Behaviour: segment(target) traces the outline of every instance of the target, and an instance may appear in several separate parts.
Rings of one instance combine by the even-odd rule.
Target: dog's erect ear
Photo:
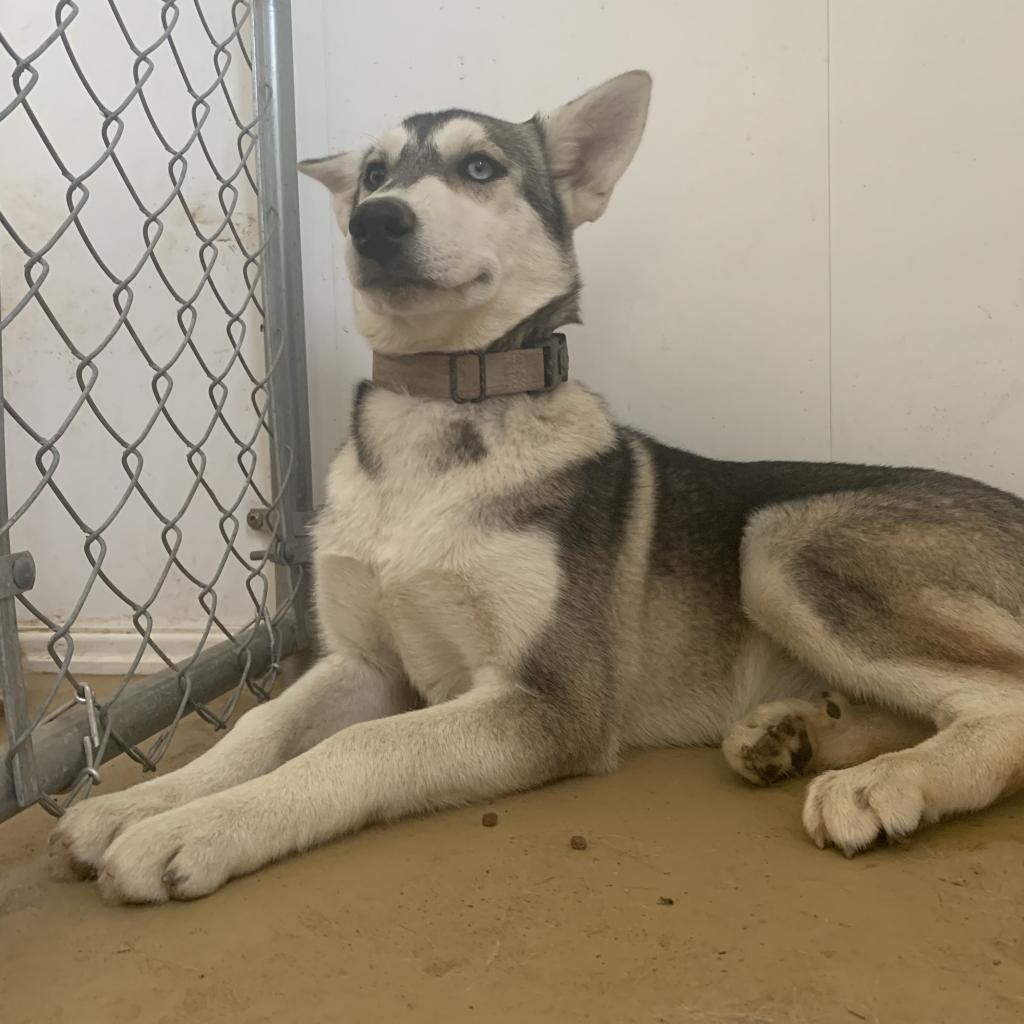
[[[634,70],[613,78],[542,118],[551,170],[559,189],[568,219],[572,227],[598,218],[606,207],[613,188],[630,163],[641,139],[647,115],[652,84],[651,77],[646,71]]]
[[[363,162],[363,152],[351,151],[323,158],[302,161],[298,165],[298,170],[324,184],[332,194],[332,204],[342,232],[347,234],[349,217]]]

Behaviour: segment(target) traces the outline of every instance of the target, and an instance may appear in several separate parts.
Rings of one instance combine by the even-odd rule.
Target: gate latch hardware
[[[256,506],[249,509],[246,514],[246,522],[249,527],[256,531],[265,531],[270,529],[269,515],[270,511],[268,508]]]

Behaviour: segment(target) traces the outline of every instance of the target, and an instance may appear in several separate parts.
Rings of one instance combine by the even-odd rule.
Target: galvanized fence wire
[[[55,669],[54,679],[22,730],[9,737],[9,755],[15,755],[39,727],[77,707],[84,707],[88,723],[78,776],[61,798],[45,793],[40,802],[55,815],[91,788],[112,745],[150,771],[163,756],[183,716],[194,711],[217,729],[227,725],[245,688],[267,700],[279,676],[281,624],[292,612],[301,577],[293,574],[291,590],[274,595],[274,561],[285,537],[281,497],[288,487],[296,453],[278,449],[278,482],[272,494],[257,471],[272,441],[270,382],[282,347],[254,359],[245,319],[258,315],[262,332],[261,263],[269,238],[253,241],[238,225],[239,200],[259,195],[258,132],[263,102],[239,95],[238,80],[252,82],[252,0],[235,0],[230,6],[231,31],[218,37],[200,0],[160,0],[158,32],[150,39],[135,38],[116,0],[106,0],[118,32],[109,41],[110,59],[131,62],[132,88],[111,106],[92,85],[77,51],[76,28],[81,8],[71,0],[55,4],[53,30],[28,52],[17,52],[0,27],[0,46],[13,63],[13,94],[0,111],[0,150],[7,119],[27,118],[65,184],[66,214],[45,243],[32,245],[18,226],[18,208],[0,209],[0,227],[24,259],[22,294],[0,295],[0,338],[32,304],[41,312],[73,360],[77,392],[54,431],[35,428],[32,409],[19,409],[18,392],[8,387],[2,401],[9,450],[16,427],[33,447],[37,480],[0,525],[0,538],[30,519],[42,493],[53,496],[80,534],[87,575],[84,586],[59,618],[33,602],[31,591],[17,595],[23,609],[49,632],[47,650]],[[75,672],[75,629],[88,599],[98,587],[117,597],[139,645],[114,692],[102,700]],[[62,144],[32,101],[44,60],[60,48],[100,116],[100,155],[80,168],[62,158]],[[110,285],[110,324],[98,344],[82,347],[74,329],[64,324],[48,297],[63,284],[49,257],[67,233],[75,232]],[[76,418],[92,416],[119,449],[123,481],[104,480],[114,498],[100,519],[84,517],[59,479],[62,440]],[[169,725],[147,745],[129,743],[111,727],[110,712],[132,681],[148,652],[175,674],[181,696]],[[117,274],[85,226],[92,178],[106,165],[114,168],[139,217],[139,249],[128,272]],[[97,397],[101,353],[126,334],[148,368],[152,404],[142,428],[130,436],[117,428]],[[162,549],[162,566],[148,592],[131,592],[106,568],[121,512],[134,496],[141,497],[153,520],[153,546]],[[201,614],[200,637],[190,658],[175,660],[155,637],[159,623],[153,606],[171,573],[191,584]],[[143,446],[159,422],[172,430],[192,479],[175,507],[163,508],[143,479]],[[157,204],[145,202],[120,151],[126,132],[126,111],[141,110],[151,131],[152,158],[166,165],[168,189]],[[157,358],[133,312],[140,299],[137,280],[145,268],[152,268],[176,305],[176,346]],[[231,642],[237,656],[237,679],[217,707],[194,699],[190,671],[204,650],[220,640]],[[191,131],[181,140],[162,128],[151,84],[157,54],[171,57],[189,99]],[[183,519],[201,493],[215,506],[222,552],[199,572],[182,557]],[[185,216],[199,244],[192,287],[182,289],[165,269],[158,247],[171,208]],[[219,589],[231,564],[240,565],[251,611],[242,625],[218,615]],[[211,227],[199,223],[186,196],[191,175],[198,164],[215,177],[218,212]],[[176,30],[186,5],[198,18],[208,44],[208,75],[199,81]],[[201,297],[213,296],[228,343],[226,360],[212,358],[197,341]],[[190,408],[187,421],[169,407],[177,373],[204,376],[208,408]],[[215,105],[230,116],[235,135],[232,165],[221,167],[208,134]],[[215,430],[231,439],[239,475],[227,480],[211,472],[206,448]],[[226,294],[214,273],[225,244],[231,244],[244,282],[240,301]],[[243,551],[245,514],[253,506],[264,510],[270,536],[260,552]],[[241,370],[252,411],[244,430],[225,411],[225,404]],[[250,648],[259,634],[270,641],[270,668],[254,665]],[[250,72],[239,75],[239,60]]]

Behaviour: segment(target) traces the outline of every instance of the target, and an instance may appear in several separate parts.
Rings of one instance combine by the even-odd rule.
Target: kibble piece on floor
[[[488,827],[494,827],[498,822],[498,815],[493,812],[488,812],[483,814],[481,821],[483,826]]]
[[[570,845],[573,850],[586,850],[588,845],[586,838],[580,835],[575,835],[570,838]]]
[[[658,905],[667,906],[674,906],[674,898],[662,896],[658,898]]]

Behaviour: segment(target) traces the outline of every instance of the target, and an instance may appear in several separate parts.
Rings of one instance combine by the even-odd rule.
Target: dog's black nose
[[[400,249],[404,238],[411,233],[416,225],[416,218],[412,209],[405,203],[397,199],[381,198],[367,201],[357,207],[349,220],[349,230],[357,252],[362,256],[383,262],[394,256]]]

